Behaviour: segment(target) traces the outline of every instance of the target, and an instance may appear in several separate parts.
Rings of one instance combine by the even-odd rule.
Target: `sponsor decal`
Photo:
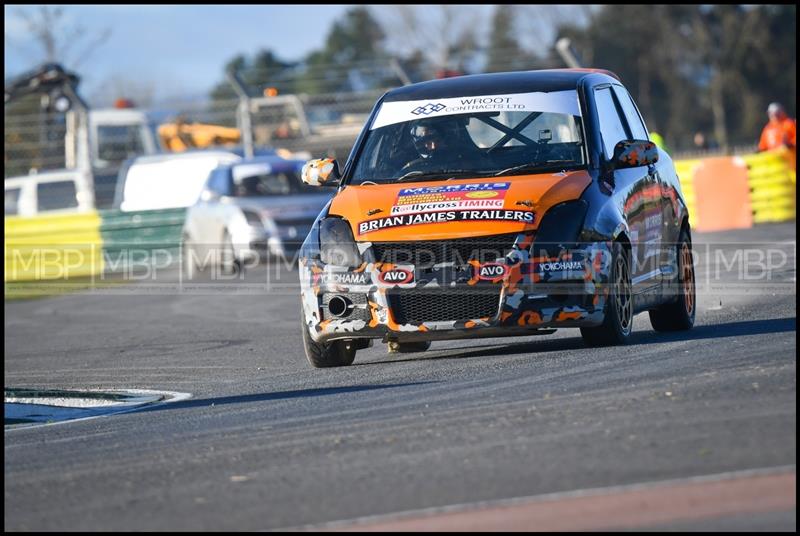
[[[402,214],[432,212],[448,210],[456,210],[484,208],[502,208],[505,195],[511,183],[505,182],[494,182],[492,183],[482,183],[430,186],[411,188],[404,188],[400,190],[395,204],[391,210],[391,214]]]
[[[502,209],[504,205],[504,199],[472,199],[461,201],[449,201],[396,205],[391,208],[391,214],[403,214],[433,212],[447,210],[472,209]]]
[[[645,222],[645,229],[660,228],[662,221],[662,215],[659,213],[654,215],[646,217]]]
[[[410,113],[417,115],[428,115],[431,113],[440,111],[446,108],[446,106],[442,104],[438,103],[428,103],[424,105],[413,109]]]
[[[379,279],[382,283],[389,284],[403,284],[412,282],[414,278],[413,272],[405,269],[396,268],[379,274]]]
[[[498,192],[494,191],[479,191],[475,192],[470,192],[466,194],[466,197],[473,199],[478,199],[493,198],[499,196]]]
[[[320,276],[322,284],[335,284],[358,285],[363,285],[368,283],[368,274],[365,272],[354,273],[356,272],[331,272],[329,273],[324,273]]]
[[[505,264],[497,263],[486,263],[481,265],[477,268],[478,272],[478,277],[480,280],[497,281],[502,279],[508,273],[508,268]]]
[[[532,223],[534,219],[534,212],[518,210],[454,210],[446,211],[431,212],[419,214],[403,214],[365,221],[358,223],[358,234],[361,235],[387,228],[437,223],[446,223],[456,221],[514,221],[524,223]]]
[[[402,199],[408,196],[444,194],[452,194],[449,198],[458,199],[464,199],[463,193],[482,191],[504,191],[508,190],[510,186],[510,182],[493,182],[489,183],[456,184],[403,188],[399,191],[398,198],[398,203]]]
[[[538,263],[539,271],[542,272],[582,270],[584,266],[582,261],[555,261],[553,262]]]
[[[543,112],[567,114],[575,116],[581,116],[576,90],[495,95],[466,96],[440,99],[434,102],[423,100],[384,102],[369,129],[374,129],[393,124],[429,117],[492,111]]]

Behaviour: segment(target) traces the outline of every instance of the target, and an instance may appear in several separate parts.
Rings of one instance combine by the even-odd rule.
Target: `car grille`
[[[419,323],[423,322],[456,321],[492,317],[497,313],[499,305],[500,289],[494,288],[485,290],[476,288],[466,292],[462,291],[457,292],[445,290],[432,291],[428,290],[403,289],[388,293],[389,303],[396,322],[402,324],[413,322]]]
[[[435,264],[454,262],[459,265],[465,264],[469,259],[476,259],[482,262],[489,262],[505,256],[511,249],[515,239],[518,233],[506,234],[471,238],[447,240],[407,242],[374,242],[372,246],[376,261],[397,264],[412,264],[422,267],[429,267]]]

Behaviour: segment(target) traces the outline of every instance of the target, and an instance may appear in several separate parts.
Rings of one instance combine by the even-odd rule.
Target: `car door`
[[[658,208],[658,212],[653,212],[645,223],[649,240],[658,244],[658,266],[654,267],[660,269],[662,280],[671,276],[676,269],[674,265],[675,259],[671,247],[678,240],[679,226],[673,225],[677,217],[674,200],[676,194],[673,187],[669,183],[658,171],[664,164],[658,163],[650,167],[650,171],[657,185],[654,203]],[[622,86],[614,85],[613,87],[634,139],[649,140],[647,129],[635,103],[630,95]]]
[[[230,168],[225,166],[216,168],[211,173],[205,187],[198,200],[191,209],[191,227],[197,250],[205,256],[213,249],[219,246],[222,235],[222,219],[220,213],[220,206],[222,198],[229,194]]]
[[[632,251],[630,268],[634,294],[641,294],[661,284],[660,267],[659,253],[661,237],[660,229],[654,230],[660,214],[659,205],[660,191],[658,183],[649,166],[641,166],[614,170],[614,190],[613,197],[628,225]],[[629,126],[617,97],[610,84],[594,88],[594,94],[603,146],[604,155],[607,161],[612,160],[615,146],[619,141],[635,139]]]

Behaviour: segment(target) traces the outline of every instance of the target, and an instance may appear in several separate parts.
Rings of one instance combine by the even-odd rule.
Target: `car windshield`
[[[385,183],[419,180],[446,180],[452,178],[509,175],[575,169],[585,166],[581,117],[575,91],[562,91],[555,94],[540,93],[505,96],[466,97],[433,101],[394,102],[383,104],[372,124],[364,146],[355,165],[351,181],[355,185],[366,182]]]
[[[142,139],[142,133],[140,125],[103,125],[98,127],[97,133],[98,139],[98,156],[100,160],[105,161],[105,165],[118,165],[131,156],[135,156],[144,153],[144,145]],[[101,168],[103,165],[96,162]]]
[[[233,180],[233,197],[252,197],[273,196],[303,193],[318,193],[317,190],[302,183],[295,172],[260,172],[262,173],[242,174],[234,173]]]

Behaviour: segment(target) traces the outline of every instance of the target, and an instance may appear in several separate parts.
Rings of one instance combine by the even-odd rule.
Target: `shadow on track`
[[[392,384],[319,388],[277,392],[199,399],[192,399],[184,401],[159,405],[141,409],[136,413],[181,409],[208,407],[222,405],[247,403],[289,399],[314,397],[356,392],[422,385],[440,382],[436,381],[425,381],[423,382],[415,382]]]
[[[796,317],[786,318],[735,322],[698,326],[688,331],[665,333],[659,333],[652,330],[633,333],[627,346],[731,337],[777,333],[796,331]],[[428,360],[499,356],[529,353],[540,353],[584,349],[588,349],[580,338],[574,337],[504,344],[500,343],[488,345],[452,348],[430,351],[411,358],[399,359],[383,359],[379,361],[356,363],[352,366],[360,366]]]
[[[630,344],[648,344],[689,340],[709,339],[788,332],[796,330],[796,316],[787,318],[744,321],[697,326],[688,331],[661,333],[650,331],[632,334]]]

